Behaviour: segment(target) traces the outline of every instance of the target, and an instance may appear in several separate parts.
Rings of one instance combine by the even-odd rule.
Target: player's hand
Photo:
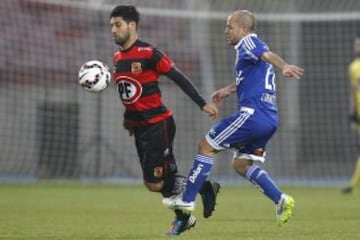
[[[202,109],[205,113],[207,113],[210,118],[215,119],[218,117],[218,111],[217,107],[213,104],[211,104],[207,103]]]
[[[231,92],[229,88],[227,87],[223,87],[225,88],[222,88],[216,91],[212,94],[212,99],[215,104],[219,104],[227,97],[231,94]]]
[[[282,75],[286,77],[294,77],[296,79],[301,79],[299,78],[303,75],[304,69],[294,65],[285,65],[282,70]]]
[[[129,136],[132,136],[134,132],[133,128],[131,124],[131,121],[129,120],[124,119],[123,124],[124,130],[125,128],[128,132]]]

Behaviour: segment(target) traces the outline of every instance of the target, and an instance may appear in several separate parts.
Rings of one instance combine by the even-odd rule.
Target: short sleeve
[[[258,38],[256,36],[248,35],[243,40],[243,47],[245,51],[245,57],[250,60],[254,62],[256,62],[260,59],[259,58],[264,52],[269,51],[269,49],[267,45],[262,41]]]

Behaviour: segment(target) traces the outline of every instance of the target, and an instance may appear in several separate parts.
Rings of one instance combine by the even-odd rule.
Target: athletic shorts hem
[[[253,155],[255,154],[239,153],[241,152],[234,151],[234,157],[235,161],[237,159],[246,159],[254,161],[257,161],[263,163],[265,162],[265,158],[261,156]]]
[[[219,151],[220,150],[226,149],[225,148],[215,143],[215,140],[214,142],[208,134],[205,136],[206,141],[208,142],[210,146],[214,148],[214,149]]]

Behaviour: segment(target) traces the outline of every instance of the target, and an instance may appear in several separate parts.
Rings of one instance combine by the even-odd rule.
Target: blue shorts
[[[235,149],[235,153],[234,158],[242,158],[264,162],[265,160],[265,148],[267,143],[277,129],[278,125],[278,117],[277,113],[266,111],[245,107],[241,107],[241,109],[229,117],[223,119],[212,127],[206,136],[206,140],[211,146],[217,150],[228,149]]]

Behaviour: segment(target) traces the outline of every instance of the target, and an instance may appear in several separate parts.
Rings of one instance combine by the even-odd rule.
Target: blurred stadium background
[[[349,180],[359,147],[356,133],[351,130],[349,123],[349,103],[350,93],[347,67],[353,56],[353,40],[360,27],[360,0],[306,0],[302,1],[266,0],[145,0],[120,1],[106,0],[1,0],[0,5],[0,171],[0,182],[31,181],[54,179],[69,179],[83,181],[100,181],[141,182],[141,173],[133,141],[122,128],[122,117],[123,109],[114,84],[99,95],[86,92],[77,85],[77,71],[86,60],[99,59],[112,66],[112,54],[117,48],[111,39],[109,25],[109,13],[116,4],[135,4],[141,13],[140,38],[159,47],[173,58],[177,65],[191,78],[202,93],[208,98],[214,90],[233,81],[232,65],[234,60],[233,48],[227,45],[223,34],[227,15],[237,9],[248,9],[254,12],[258,19],[258,35],[269,44],[272,50],[280,54],[289,62],[303,66],[307,72],[300,81],[283,79],[277,74],[278,101],[280,109],[281,121],[279,130],[268,146],[267,169],[281,184],[324,185],[340,185]],[[187,174],[197,149],[197,142],[213,123],[168,79],[162,77],[161,84],[166,105],[173,109],[177,123],[177,136],[175,142],[175,151],[181,172]],[[226,183],[244,183],[233,171],[230,166],[231,153],[221,153],[217,158],[212,176]],[[221,107],[221,114],[225,116],[235,110],[235,95]]]

